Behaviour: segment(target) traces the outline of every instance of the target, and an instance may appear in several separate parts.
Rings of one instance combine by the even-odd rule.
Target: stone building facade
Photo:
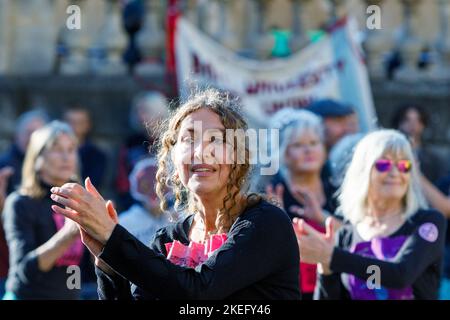
[[[145,9],[144,22],[136,37],[136,44],[143,58],[131,74],[121,58],[130,38],[122,26],[121,7],[126,0],[0,0],[0,115],[2,123],[0,127],[0,151],[10,140],[14,127],[14,120],[19,114],[35,105],[42,105],[56,118],[70,101],[80,101],[91,109],[96,123],[94,138],[114,156],[121,139],[128,131],[127,119],[131,98],[142,89],[157,89],[175,95],[165,83],[164,67],[166,34],[165,19],[169,0],[142,0]],[[431,114],[431,126],[427,133],[427,140],[435,144],[437,149],[450,160],[450,13],[450,0],[179,0],[179,8],[184,15],[210,36],[241,55],[262,59],[269,59],[273,41],[270,31],[273,26],[292,31],[290,45],[293,51],[301,49],[306,43],[311,31],[319,30],[345,14],[350,14],[356,18],[360,32],[360,38],[366,51],[375,104],[380,124],[386,127],[396,106],[411,101],[423,104]],[[390,80],[386,79],[384,63],[396,50],[403,58],[403,63]],[[81,30],[69,30],[65,24],[69,16],[67,10],[70,5],[77,5],[81,10]],[[366,10],[371,5],[377,5],[381,10],[381,29],[369,30],[366,24],[370,14]],[[426,68],[418,68],[420,57],[431,61]]]

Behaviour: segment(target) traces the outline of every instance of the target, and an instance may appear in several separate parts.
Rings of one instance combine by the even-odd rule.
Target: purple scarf
[[[369,289],[365,281],[353,275],[349,275],[348,277],[350,288],[350,292],[352,299],[357,300],[409,300],[414,299],[412,287],[407,287],[400,289],[389,289],[382,286],[380,289]],[[387,261],[395,257],[406,240],[407,236],[399,236],[391,238],[375,238],[370,241],[364,242],[359,242],[349,251],[360,255],[377,259]]]

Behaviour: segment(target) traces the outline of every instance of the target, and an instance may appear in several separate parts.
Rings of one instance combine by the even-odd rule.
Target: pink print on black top
[[[382,286],[380,289],[369,289],[365,280],[360,279],[353,275],[348,275],[351,296],[353,300],[410,300],[414,299],[413,291],[411,287],[407,287],[400,289],[389,289]],[[352,249],[351,252],[364,256],[386,261],[393,260],[403,245],[407,238],[406,236],[397,236],[399,237],[387,238],[375,238],[370,241],[357,243]]]
[[[79,265],[83,255],[84,247],[83,243],[81,241],[80,237],[77,237],[72,244],[62,256],[58,258],[55,265],[58,267],[65,266]],[[58,231],[64,226],[65,221],[65,217],[58,213],[54,212],[52,216]]]
[[[191,241],[188,246],[187,246],[176,240],[170,243],[165,244],[167,255],[167,259],[173,263],[180,266],[185,266],[190,268],[194,268],[203,263],[211,256],[214,251],[218,249],[226,242],[227,238],[227,234],[218,234],[210,237],[204,244]]]

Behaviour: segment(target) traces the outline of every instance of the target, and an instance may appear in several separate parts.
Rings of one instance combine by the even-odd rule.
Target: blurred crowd
[[[57,234],[59,229],[51,214],[48,186],[59,185],[69,182],[82,182],[88,177],[97,188],[112,188],[105,185],[108,165],[117,164],[113,181],[114,205],[120,213],[121,224],[125,226],[144,242],[149,242],[154,232],[166,223],[166,218],[161,213],[154,188],[156,165],[152,147],[155,138],[154,131],[159,121],[167,116],[169,110],[167,98],[159,92],[143,92],[135,97],[130,108],[130,135],[124,139],[116,159],[111,159],[104,150],[94,142],[91,135],[94,124],[89,109],[81,105],[72,105],[64,109],[62,119],[51,119],[44,110],[30,110],[17,117],[13,142],[0,156],[0,211],[12,209],[7,207],[8,200],[23,194],[30,196],[32,208],[30,214],[44,221],[20,221],[26,224],[26,232],[13,222],[0,229],[0,296],[4,295],[8,270],[13,273],[24,268],[41,268],[38,247],[66,248],[64,241]],[[88,299],[97,298],[94,268],[89,252],[83,248],[77,258],[69,262],[81,265],[83,288],[76,296]],[[65,295],[58,289],[46,287],[49,295],[41,290],[25,292],[23,298],[53,298],[58,299],[73,298],[73,294]],[[53,266],[57,265],[56,261],[63,255],[61,249],[50,256],[42,255]],[[56,276],[53,284],[56,288],[66,286],[65,282]],[[28,282],[34,283],[39,272],[28,275],[24,270]],[[41,226],[52,222],[56,224],[42,230]],[[65,270],[59,273],[66,278]],[[41,216],[39,211],[48,211]],[[40,284],[36,284],[31,287],[36,288]],[[21,178],[24,172],[26,179]]]
[[[16,121],[14,138],[7,150],[0,155],[0,210],[2,214],[2,226],[0,230],[0,297],[19,299],[97,299],[97,288],[92,257],[80,242],[77,230],[69,227],[64,217],[52,212],[49,188],[71,182],[83,182],[88,176],[95,187],[102,188],[105,183],[106,168],[113,163],[119,163],[115,171],[113,205],[119,213],[119,223],[144,243],[149,243],[157,230],[171,222],[159,207],[159,201],[154,189],[157,169],[155,142],[158,137],[158,125],[170,114],[167,98],[156,92],[144,92],[135,98],[130,109],[130,126],[132,133],[123,142],[116,160],[110,158],[92,139],[91,132],[95,125],[87,108],[81,104],[67,107],[61,119],[51,119],[43,110],[32,110],[22,114]],[[264,193],[279,204],[293,220],[302,216],[306,223],[320,233],[325,233],[325,218],[332,217],[337,228],[344,222],[335,193],[343,185],[345,173],[352,159],[355,148],[365,136],[359,129],[357,113],[353,107],[337,101],[327,99],[318,101],[304,109],[284,109],[275,114],[269,126],[280,130],[280,147],[277,151],[281,166],[276,176],[255,177],[253,190]],[[409,140],[418,164],[421,188],[430,207],[437,209],[445,218],[450,218],[450,175],[448,171],[448,159],[444,159],[422,140],[428,124],[427,108],[413,103],[398,107],[392,120],[392,128],[402,132]],[[299,284],[304,299],[312,299],[317,283],[317,264],[301,262]],[[450,299],[450,233],[447,232],[445,257],[442,264],[441,299]],[[66,268],[71,265],[81,266],[82,282],[80,290],[70,290],[66,284]]]

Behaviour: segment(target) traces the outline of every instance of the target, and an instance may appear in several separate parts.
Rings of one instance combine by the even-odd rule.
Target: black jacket
[[[72,275],[67,273],[67,267],[53,267],[50,271],[46,272],[41,271],[38,267],[38,257],[36,254],[36,249],[47,241],[57,232],[57,228],[52,216],[53,213],[50,205],[54,204],[49,197],[50,193],[42,199],[34,199],[14,192],[6,200],[3,216],[3,224],[8,245],[10,257],[9,261],[10,265],[6,287],[6,292],[13,292],[20,299],[49,299],[53,300],[60,299],[66,300],[79,298],[80,290],[76,289],[70,290],[67,285],[68,276]]]
[[[373,257],[367,253],[350,253],[349,251],[361,244],[367,242],[362,240],[354,226],[350,224],[343,226],[337,233],[337,244],[332,255],[330,268],[334,273],[330,275],[324,275],[320,276],[316,287],[315,298],[320,300],[335,299],[353,299],[352,292],[349,280],[349,274],[361,280],[359,290],[368,288],[366,281],[373,275],[369,268],[378,267],[380,271],[380,282],[382,288],[374,294],[380,299],[387,298],[387,290],[403,290],[410,287],[413,299],[429,299],[436,300],[438,295],[445,241],[446,221],[442,214],[434,210],[419,210],[406,221],[399,229],[389,236],[384,238],[378,238],[382,241],[372,241],[371,247],[374,252],[387,247],[386,241],[383,245],[383,239],[389,241],[395,241],[395,239],[405,239],[398,246],[398,252],[391,258],[382,260]]]

